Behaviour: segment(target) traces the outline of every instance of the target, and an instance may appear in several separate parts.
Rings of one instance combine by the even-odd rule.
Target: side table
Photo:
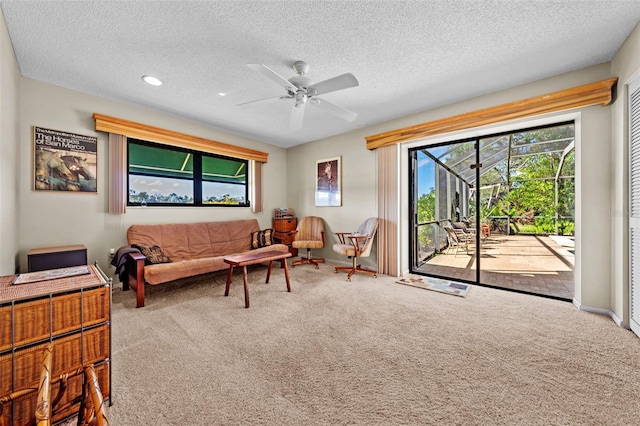
[[[228,296],[234,267],[239,266],[243,267],[243,275],[245,299],[245,308],[250,308],[248,285],[247,266],[265,262],[269,262],[265,284],[269,283],[270,276],[274,260],[282,260],[288,292],[291,292],[290,283],[286,258],[291,257],[291,252],[267,251],[262,252],[243,254],[225,257],[223,261],[229,265],[228,273],[225,291],[225,296]]]

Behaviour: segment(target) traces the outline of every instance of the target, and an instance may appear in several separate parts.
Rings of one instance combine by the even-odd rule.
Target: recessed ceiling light
[[[163,85],[163,81],[155,77],[147,75],[142,76],[142,78],[146,83],[147,83],[154,86],[159,86]]]
[[[225,92],[219,92],[218,95],[219,96],[223,97],[227,95]]]

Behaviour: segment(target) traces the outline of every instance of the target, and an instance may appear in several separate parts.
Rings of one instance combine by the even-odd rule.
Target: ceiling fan
[[[273,97],[238,104],[237,107],[243,107],[253,104],[272,101],[277,99],[284,100],[294,100],[290,122],[290,128],[295,129],[301,128],[303,122],[305,107],[307,103],[333,114],[347,121],[354,121],[358,114],[354,112],[318,97],[320,95],[357,86],[360,84],[353,74],[347,73],[313,84],[306,74],[310,67],[305,61],[295,61],[292,66],[298,75],[287,79],[283,77],[265,65],[256,63],[248,63],[248,67],[268,78],[285,88],[287,94],[283,96]]]

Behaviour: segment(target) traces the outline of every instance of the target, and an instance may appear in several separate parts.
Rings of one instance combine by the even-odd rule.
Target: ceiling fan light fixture
[[[305,89],[311,85],[311,81],[308,77],[302,76],[293,76],[295,77],[291,77],[288,81],[292,84],[299,89]]]
[[[146,82],[148,84],[154,86],[159,86],[163,85],[163,81],[155,77],[148,75],[143,75],[142,78],[142,80]]]
[[[350,122],[355,120],[359,114],[316,96],[358,86],[359,82],[353,74],[347,73],[314,83],[305,75],[309,68],[308,64],[303,61],[297,61],[292,65],[298,75],[287,79],[263,64],[255,63],[247,63],[248,67],[274,82],[286,90],[286,95],[274,98],[260,99],[255,101],[245,102],[236,106],[243,107],[249,104],[268,101],[275,99],[288,100],[293,100],[294,104],[291,110],[290,129],[298,129],[302,127],[306,104],[309,103],[322,110]]]
[[[301,92],[297,92],[295,95],[295,107],[299,107],[305,104],[307,100],[307,96],[305,93]]]

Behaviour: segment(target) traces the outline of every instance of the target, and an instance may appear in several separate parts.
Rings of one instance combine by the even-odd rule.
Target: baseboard
[[[630,329],[629,325],[625,324],[622,320],[622,319],[617,316],[614,312],[610,311],[610,316],[612,319],[617,325],[626,329]]]
[[[603,315],[610,317],[617,325],[623,328],[629,329],[629,326],[624,323],[621,318],[618,317],[614,312],[609,309],[600,308],[592,307],[580,304],[576,299],[573,299],[573,303],[577,308],[578,310],[591,313]]]

